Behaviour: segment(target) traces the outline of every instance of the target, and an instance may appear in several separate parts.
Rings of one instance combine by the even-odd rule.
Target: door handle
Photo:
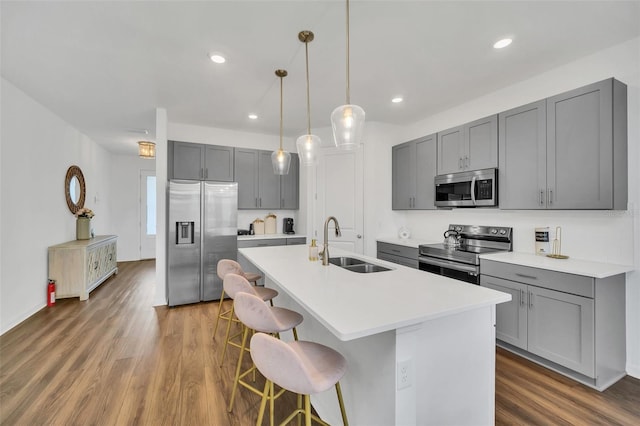
[[[552,205],[553,194],[553,190],[552,189],[548,189],[548,205]]]
[[[544,204],[544,189],[543,191],[541,188],[540,193],[539,205],[543,206]]]
[[[357,234],[356,238],[357,237],[359,239],[363,238],[362,237],[362,235],[361,234]]]
[[[526,278],[530,279],[537,280],[537,277],[535,276],[518,273],[515,273],[515,275],[519,277]]]
[[[529,308],[532,309],[533,307],[533,293],[531,292],[529,292]]]
[[[208,179],[208,168],[203,169],[205,170],[204,175],[205,179]]]
[[[473,205],[476,205],[476,192],[475,185],[477,178],[478,177],[474,176],[472,177],[471,186],[471,197]]]
[[[520,291],[520,306],[524,306],[525,304],[525,292],[522,288]]]

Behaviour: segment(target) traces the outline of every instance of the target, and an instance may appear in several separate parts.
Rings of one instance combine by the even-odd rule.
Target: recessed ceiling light
[[[512,39],[510,38],[505,38],[496,42],[493,46],[494,48],[499,49],[506,47],[512,43]]]
[[[254,120],[258,118],[258,115],[254,114],[255,113],[250,113],[248,116],[249,119]]]
[[[218,53],[213,53],[209,55],[210,58],[214,63],[221,64],[226,62],[226,58],[220,54]]]
[[[403,102],[403,98],[399,96],[398,96],[396,97],[395,97],[391,100],[393,104],[394,103],[399,103]]]

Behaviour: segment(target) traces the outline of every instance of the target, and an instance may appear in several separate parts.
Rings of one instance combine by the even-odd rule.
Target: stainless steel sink
[[[369,263],[362,260],[354,258],[348,257],[335,257],[329,259],[329,263],[343,268],[354,272],[363,273],[368,273],[388,271],[392,269],[378,265]]]
[[[366,262],[362,260],[350,257],[333,257],[329,259],[329,263],[333,264],[337,266],[344,267],[348,266],[365,264]]]

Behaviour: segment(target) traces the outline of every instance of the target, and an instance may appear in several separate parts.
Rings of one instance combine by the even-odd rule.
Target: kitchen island
[[[298,328],[300,339],[316,341],[332,347],[342,353],[348,361],[348,370],[341,382],[348,417],[351,425],[489,425],[494,423],[495,365],[495,305],[511,300],[511,295],[384,261],[331,248],[331,256],[351,256],[391,269],[383,272],[358,273],[333,265],[325,266],[319,261],[309,262],[307,246],[279,246],[239,249],[240,253],[265,274],[265,286],[274,288],[280,292],[274,303],[300,312],[305,320]],[[329,391],[311,397],[314,407],[323,419],[332,424],[341,424],[335,392]]]

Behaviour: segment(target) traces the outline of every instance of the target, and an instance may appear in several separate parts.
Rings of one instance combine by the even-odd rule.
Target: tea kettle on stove
[[[445,241],[444,239],[444,246],[450,248],[459,247],[461,243],[461,236],[458,231],[452,230],[448,230],[444,232]]]

